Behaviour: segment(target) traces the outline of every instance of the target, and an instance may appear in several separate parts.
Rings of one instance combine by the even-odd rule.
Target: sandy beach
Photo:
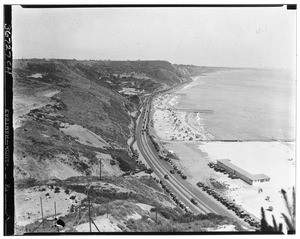
[[[154,111],[153,116],[153,122],[155,131],[158,137],[163,140],[188,141],[202,140],[206,140],[213,139],[211,135],[207,133],[201,125],[201,119],[195,120],[195,113],[189,113],[179,110],[174,107],[176,104],[177,98],[176,94],[166,94],[158,97],[154,99],[153,104]]]
[[[295,184],[295,142],[288,143],[275,141],[271,142],[201,142],[200,140],[206,140],[214,138],[198,125],[201,120],[191,113],[177,111],[175,107],[178,102],[179,94],[175,92],[170,94],[160,95],[153,100],[153,122],[155,134],[161,141],[166,149],[172,151],[178,156],[179,160],[172,160],[188,177],[188,181],[194,185],[200,181],[212,187],[211,180],[216,180],[224,185],[226,189],[219,191],[223,195],[235,200],[236,203],[259,219],[261,218],[261,206],[265,209],[274,208],[270,211],[266,210],[266,216],[269,222],[272,222],[272,215],[274,215],[278,223],[284,223],[281,213],[288,214],[280,189],[287,191],[288,199],[292,200],[292,189]],[[226,175],[215,171],[206,165],[210,162],[216,163],[217,159],[230,159],[232,163],[248,172],[252,174],[264,174],[269,176],[272,180],[256,185],[250,185],[240,179],[231,179]],[[191,85],[195,84],[195,78]],[[263,192],[257,192],[261,188]],[[184,87],[192,87],[188,85]]]

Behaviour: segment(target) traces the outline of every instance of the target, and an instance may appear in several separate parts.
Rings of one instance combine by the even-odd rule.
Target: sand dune
[[[87,145],[102,148],[106,146],[106,147],[110,146],[104,141],[106,140],[103,139],[98,135],[86,129],[79,125],[70,125],[66,123],[62,123],[61,126],[64,127],[59,129],[64,132],[64,133],[73,137],[77,138],[77,141],[85,145]]]

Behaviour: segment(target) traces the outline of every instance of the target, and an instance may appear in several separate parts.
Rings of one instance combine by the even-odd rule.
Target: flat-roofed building
[[[237,176],[241,179],[247,183],[251,185],[258,183],[270,181],[270,177],[264,174],[257,174],[253,175],[231,163],[231,160],[227,159],[223,159],[221,160],[217,160],[217,164],[223,168],[227,171]]]

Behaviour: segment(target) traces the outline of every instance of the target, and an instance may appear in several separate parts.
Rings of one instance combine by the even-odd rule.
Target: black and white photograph
[[[284,234],[295,234],[296,228],[296,56],[296,23],[297,5],[278,4],[262,5],[242,5],[7,5],[3,15],[11,18],[11,23],[4,23],[4,109],[5,124],[4,155],[4,210],[5,214],[4,235],[95,235],[100,234],[125,235],[153,234],[161,235]]]

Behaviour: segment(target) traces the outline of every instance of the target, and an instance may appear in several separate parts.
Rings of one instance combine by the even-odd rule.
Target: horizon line
[[[137,61],[144,62],[150,61],[152,62],[159,61],[163,62],[167,62],[173,65],[191,66],[198,67],[207,67],[222,68],[226,68],[245,69],[276,69],[291,70],[294,68],[290,67],[285,67],[265,66],[223,66],[203,65],[188,64],[180,63],[173,63],[167,60],[163,60],[159,59],[155,60],[154,59],[150,60],[143,60],[139,59],[135,60],[121,60],[101,59],[86,59],[66,58],[54,58],[46,57],[40,58],[36,57],[26,58],[28,57],[23,57],[21,58],[15,58],[12,60],[34,60],[32,59],[41,60],[61,60],[80,61],[89,61],[118,62],[139,62]]]

